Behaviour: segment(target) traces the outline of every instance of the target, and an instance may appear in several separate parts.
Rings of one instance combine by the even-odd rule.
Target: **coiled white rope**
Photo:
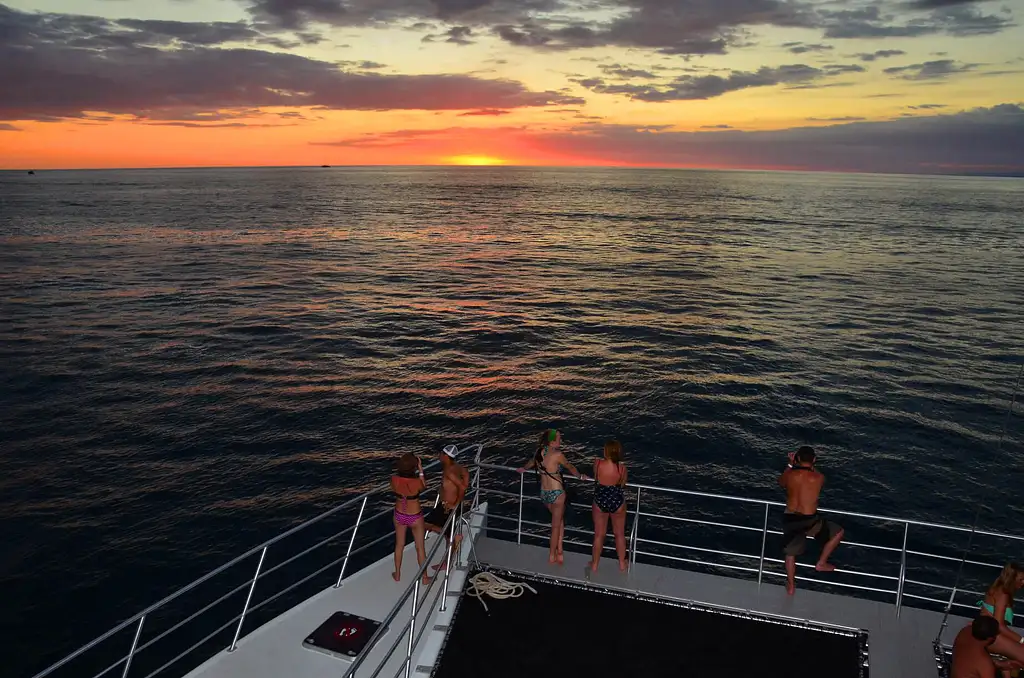
[[[467,590],[467,595],[478,598],[487,613],[489,611],[483,596],[489,596],[497,600],[521,597],[527,589],[536,594],[536,590],[526,583],[509,582],[489,572],[479,572],[470,579],[470,586]]]

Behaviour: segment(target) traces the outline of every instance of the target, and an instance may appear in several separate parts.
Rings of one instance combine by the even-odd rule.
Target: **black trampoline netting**
[[[440,661],[433,673],[434,678],[522,678],[532,676],[642,677],[673,676],[692,678],[735,676],[791,678],[867,678],[867,667],[861,666],[866,639],[860,634],[810,628],[763,619],[754,619],[562,584],[528,579],[518,575],[496,572],[511,581],[527,581],[537,592],[506,600],[486,598],[489,614],[476,599],[463,596]]]

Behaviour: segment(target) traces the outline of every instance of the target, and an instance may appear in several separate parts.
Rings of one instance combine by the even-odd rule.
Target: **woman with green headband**
[[[561,441],[560,432],[555,429],[548,429],[541,434],[538,446],[533,457],[522,467],[516,470],[521,473],[533,468],[537,469],[540,482],[540,497],[553,517],[549,547],[549,563],[563,564],[564,560],[563,554],[564,520],[566,500],[562,468],[568,469],[576,478],[586,479],[566,458],[560,449]]]

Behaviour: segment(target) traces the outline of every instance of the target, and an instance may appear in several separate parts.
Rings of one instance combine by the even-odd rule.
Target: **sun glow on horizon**
[[[689,7],[695,0],[611,0],[599,3],[513,2],[516,12],[481,10],[490,0],[449,2],[440,14],[430,9],[441,2],[361,2],[340,21],[341,0],[0,0],[1,51],[21,55],[0,74],[0,169],[331,166],[560,167],[648,167],[726,169],[783,169],[861,172],[1007,174],[1024,176],[1024,156],[1012,136],[1024,127],[1024,76],[1024,0],[985,4],[974,0],[871,0],[872,11],[849,23],[834,0],[804,1],[810,21],[794,22],[788,12],[764,13],[763,2],[698,2],[700,22],[685,12],[655,9]],[[98,82],[145,82],[128,97],[117,87],[70,87],[84,74]],[[721,38],[749,26],[750,40]]]
[[[484,155],[467,154],[451,156],[445,159],[447,164],[471,166],[489,166],[506,164],[505,160],[497,157]]]

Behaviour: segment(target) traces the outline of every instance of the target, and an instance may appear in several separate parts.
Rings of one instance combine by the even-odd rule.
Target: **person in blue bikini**
[[[1012,606],[1015,593],[1024,586],[1024,565],[1016,563],[1008,563],[995,581],[989,588],[983,600],[978,602],[981,616],[993,617],[999,623],[999,634],[989,648],[990,653],[1001,655],[1019,663],[1024,663],[1024,637],[1011,628],[1014,618]]]
[[[562,565],[564,561],[563,550],[565,504],[566,500],[562,468],[566,469],[574,476],[581,479],[586,479],[566,458],[560,449],[562,437],[557,429],[548,429],[541,434],[538,446],[533,457],[516,471],[523,473],[533,468],[537,469],[540,482],[540,499],[545,504],[552,516],[552,525],[549,546],[549,563]]]

